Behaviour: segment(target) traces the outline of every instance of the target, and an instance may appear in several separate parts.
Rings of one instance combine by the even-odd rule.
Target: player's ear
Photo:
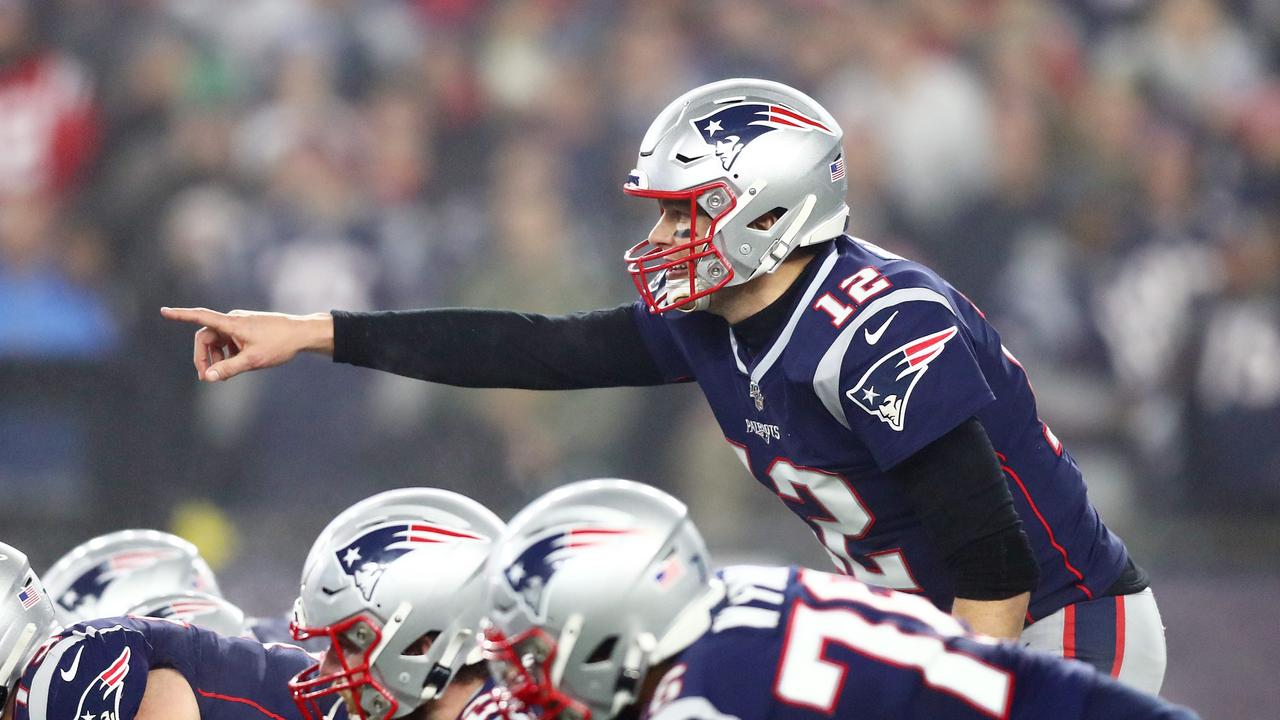
[[[406,654],[415,655],[425,655],[431,647],[434,641],[440,634],[436,631],[432,631],[422,636],[411,646],[407,649]]]

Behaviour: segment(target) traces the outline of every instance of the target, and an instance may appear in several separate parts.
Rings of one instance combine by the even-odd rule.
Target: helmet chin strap
[[[567,619],[557,641],[555,650],[556,658],[549,675],[554,686],[559,687],[573,649],[579,637],[584,620],[584,616],[580,613],[573,613]]]
[[[760,265],[747,280],[753,279],[763,274],[774,272],[790,254],[797,235],[808,219],[813,210],[817,199],[815,195],[807,194],[799,207],[795,209],[794,218],[780,236],[763,255]]]
[[[471,630],[461,629],[454,633],[449,639],[442,654],[427,675],[427,681],[419,699],[424,702],[436,698],[442,691],[452,677],[454,661],[466,643],[472,639],[473,635]]]
[[[9,654],[0,667],[0,680],[8,680],[22,660],[30,641],[37,631],[36,623],[27,623],[19,633]]]
[[[725,597],[726,591],[724,583],[717,578],[712,578],[706,591],[687,605],[676,617],[668,629],[653,647],[648,660],[651,664],[656,664],[669,658],[684,650],[711,627],[711,610]]]
[[[640,633],[627,650],[618,679],[611,708],[611,717],[616,717],[621,710],[636,700],[643,677],[648,667],[647,660],[652,654],[657,642],[651,633]]]

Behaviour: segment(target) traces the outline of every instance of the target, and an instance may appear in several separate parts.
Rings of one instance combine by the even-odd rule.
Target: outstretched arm
[[[529,389],[564,389],[656,385],[667,381],[649,351],[628,305],[611,309],[557,316],[474,309],[440,309],[298,316],[235,310],[227,314],[201,309],[161,309],[164,317],[204,325],[195,336],[194,361],[200,379],[207,381],[225,380],[243,372],[283,364],[304,350],[333,356],[334,360],[424,380],[468,387],[499,387]]]

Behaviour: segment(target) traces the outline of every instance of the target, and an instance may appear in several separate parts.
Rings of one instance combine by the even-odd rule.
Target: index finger
[[[161,313],[164,318],[210,327],[216,330],[224,330],[226,321],[230,318],[227,315],[204,308],[179,308],[161,307]]]

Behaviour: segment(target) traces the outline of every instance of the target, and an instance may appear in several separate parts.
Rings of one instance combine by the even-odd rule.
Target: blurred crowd
[[[655,209],[619,192],[647,123],[673,97],[702,82],[736,75],[773,78],[807,90],[844,125],[852,233],[932,265],[981,306],[1031,373],[1046,418],[1081,462],[1104,511],[1276,517],[1280,504],[1280,4],[1260,0],[313,0],[0,0],[0,481],[9,522],[76,521],[90,531],[158,521],[198,500],[297,546],[287,515],[322,519],[380,488],[427,483],[470,492],[503,513],[552,484],[593,475],[620,475],[656,483],[717,511],[699,521],[712,536],[735,542],[770,531],[740,521],[750,507],[777,514],[772,500],[742,473],[693,389],[573,392],[457,391],[312,360],[214,387],[198,386],[190,362],[190,329],[163,324],[156,309],[165,304],[304,312],[455,305],[565,312],[630,302],[634,296],[620,254],[648,230]],[[64,552],[54,537],[37,558]]]

